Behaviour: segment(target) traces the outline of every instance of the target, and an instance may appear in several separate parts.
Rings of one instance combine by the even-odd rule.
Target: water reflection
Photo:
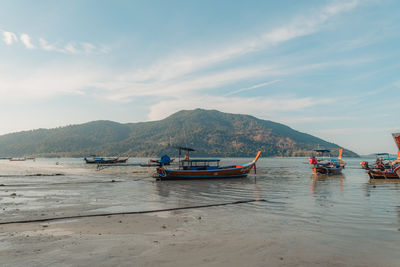
[[[192,180],[184,181],[180,180],[174,181],[157,181],[155,184],[156,192],[160,197],[162,199],[174,197],[183,201],[192,202],[196,201],[199,202],[215,202],[228,199],[235,199],[254,198],[252,197],[248,197],[254,194],[261,198],[260,189],[256,187],[255,180],[249,177],[244,179],[233,179],[211,180]]]
[[[345,176],[344,174],[336,175],[328,175],[314,174],[313,173],[312,178],[310,185],[310,192],[313,197],[318,196],[324,195],[328,195],[335,191],[336,188],[339,187],[340,195],[344,197],[344,182]]]

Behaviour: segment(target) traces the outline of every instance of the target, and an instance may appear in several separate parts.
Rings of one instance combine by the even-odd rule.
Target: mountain
[[[175,156],[176,150],[168,146],[170,142],[174,145],[188,146],[196,149],[192,156],[224,156],[228,157],[253,156],[259,150],[263,151],[263,156],[309,156],[314,148],[330,149],[334,155],[338,152],[339,146],[308,134],[299,132],[285,125],[267,120],[263,120],[247,115],[225,113],[214,110],[197,109],[180,111],[160,121],[121,124],[116,122],[108,121],[95,121],[78,125],[74,125],[52,129],[42,129],[13,133],[0,136],[0,156],[19,157],[23,156],[46,157],[58,156],[69,157],[80,157],[94,154],[105,156],[117,155],[126,156],[159,156],[165,153]],[[344,156],[359,156],[354,152],[344,149]]]

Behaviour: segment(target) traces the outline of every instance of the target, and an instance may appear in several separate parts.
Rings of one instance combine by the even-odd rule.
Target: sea
[[[260,158],[256,164],[256,173],[252,172],[247,178],[214,180],[170,181],[159,181],[152,177],[156,168],[140,167],[134,165],[147,162],[148,158],[130,158],[128,162],[129,166],[111,166],[98,169],[96,165],[85,164],[82,158],[40,158],[18,162],[0,160],[0,222],[11,222],[29,219],[39,219],[96,214],[130,212],[224,204],[228,205],[205,208],[198,212],[206,213],[210,221],[217,225],[216,229],[233,226],[265,240],[272,240],[286,252],[332,257],[345,265],[378,266],[400,266],[400,183],[392,182],[370,182],[367,174],[360,166],[360,162],[368,159],[346,158],[347,165],[342,174],[329,176],[313,174],[307,158]],[[221,165],[244,164],[251,161],[251,158],[221,158]],[[253,201],[257,202],[233,204],[238,201]]]

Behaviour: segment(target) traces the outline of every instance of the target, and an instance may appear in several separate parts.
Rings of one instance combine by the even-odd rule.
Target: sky
[[[400,94],[400,0],[310,0],[306,1],[286,0],[228,0],[153,0],[101,1],[81,0],[37,1],[3,0],[0,6],[0,134],[40,128],[51,128],[100,120],[110,120],[123,123],[160,120],[182,109],[216,109],[223,112],[247,114],[285,124],[299,131],[311,134],[361,154],[380,152],[398,152],[390,133],[400,132],[398,113]]]

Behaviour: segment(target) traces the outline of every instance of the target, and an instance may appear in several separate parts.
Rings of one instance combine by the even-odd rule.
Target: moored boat
[[[397,159],[395,158],[389,158],[389,156],[386,152],[388,158],[381,157],[377,157],[375,165],[371,168],[366,169],[371,181],[372,180],[383,180],[381,181],[390,180],[400,180],[400,133],[393,133],[392,135],[396,144],[398,148],[398,155]],[[376,154],[382,157],[385,153]],[[363,165],[364,162],[360,163]]]
[[[126,163],[129,158],[129,157],[122,158],[118,157],[93,157],[87,158],[85,157],[84,159],[87,164],[107,164],[122,163]]]
[[[346,163],[342,160],[342,157],[343,149],[339,149],[339,154],[338,158],[332,158],[330,154],[330,150],[324,149],[314,150],[317,154],[317,156],[312,156],[309,160],[309,164],[313,165],[312,169],[313,173],[320,174],[333,175],[340,174],[345,167]]]
[[[243,165],[219,166],[220,160],[218,159],[190,159],[187,155],[184,160],[179,160],[179,165],[178,169],[168,169],[164,167],[159,167],[156,169],[157,173],[156,173],[155,177],[162,180],[173,180],[208,179],[235,178],[246,177],[249,173],[254,167],[261,154],[261,151],[259,151],[253,161],[247,164]],[[188,148],[180,147],[179,150],[194,151],[193,149],[188,150]]]
[[[24,161],[28,160],[24,157],[25,158],[9,158],[9,161]]]
[[[399,180],[399,176],[396,172],[391,169],[379,170],[381,169],[370,169],[368,170],[367,171],[368,176],[369,174],[370,179],[381,179],[379,180],[386,179],[395,179]]]

